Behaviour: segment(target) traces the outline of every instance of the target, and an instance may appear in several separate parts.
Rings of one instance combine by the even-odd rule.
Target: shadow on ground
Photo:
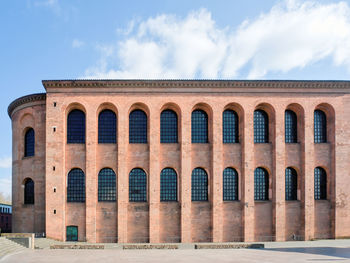
[[[320,255],[338,257],[343,258],[350,259],[350,248],[346,248],[328,247],[301,247],[297,248],[265,248],[264,250],[274,251],[285,252],[292,252],[310,254]],[[336,260],[335,258],[331,261]]]

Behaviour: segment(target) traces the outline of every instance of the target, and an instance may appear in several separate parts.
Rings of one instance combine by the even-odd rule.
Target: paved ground
[[[157,263],[160,262],[180,263],[189,262],[213,263],[222,262],[276,262],[280,263],[295,262],[350,262],[350,240],[335,240],[331,241],[295,242],[277,242],[265,243],[266,249],[240,249],[214,250],[194,250],[190,249],[174,250],[32,250],[5,257],[0,262],[51,262],[95,262],[99,263],[118,262],[126,263],[133,262]]]

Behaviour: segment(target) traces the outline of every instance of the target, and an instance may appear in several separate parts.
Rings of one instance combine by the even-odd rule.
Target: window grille
[[[164,110],[161,114],[161,132],[160,136],[161,140],[161,143],[177,143],[178,141],[178,120],[177,115],[174,111],[170,110]]]
[[[238,137],[238,115],[232,110],[225,110],[223,113],[223,143],[237,143],[239,142]]]
[[[191,133],[192,143],[208,143],[208,117],[207,115],[204,111],[200,110],[195,110],[192,112],[191,119]]]
[[[225,168],[223,172],[223,200],[226,201],[231,201],[238,200],[238,174],[236,170],[232,168]]]
[[[104,168],[99,172],[98,179],[98,201],[101,202],[101,201],[106,202],[111,202],[116,201],[116,175],[112,169],[108,168]]]
[[[109,110],[104,110],[99,114],[98,123],[98,143],[116,143],[116,135],[117,137],[116,128],[116,115],[113,111]]]
[[[288,167],[285,171],[285,200],[297,200],[297,173],[295,170],[295,169]]]
[[[254,143],[268,143],[269,139],[268,130],[268,117],[266,113],[262,110],[257,110],[255,111],[254,112]]]
[[[192,201],[208,201],[208,178],[207,174],[205,170],[201,168],[196,168],[192,171],[191,182],[191,197]]]
[[[170,168],[166,168],[161,171],[160,180],[160,200],[164,202],[169,201],[177,201],[177,175],[174,169]]]
[[[67,202],[85,202],[85,177],[84,172],[80,169],[76,168],[71,170],[68,174],[67,191]]]
[[[147,202],[147,178],[146,174],[142,169],[138,168],[133,168],[135,169],[132,169],[129,175],[129,201],[132,202]]]
[[[25,148],[24,156],[27,157],[34,156],[35,154],[35,133],[33,129],[31,128],[27,130],[25,134],[25,145],[24,150]]]
[[[314,170],[314,199],[317,200],[326,200],[327,198],[327,176],[326,172],[323,168],[319,167],[316,167]]]
[[[129,143],[147,143],[147,115],[141,110],[135,110],[130,113],[129,118]]]
[[[32,179],[28,178],[25,180],[24,195],[24,204],[34,204],[34,196],[35,198],[34,191],[34,181]]]
[[[85,143],[85,113],[79,110],[73,110],[69,113],[67,123],[67,143]]]
[[[297,143],[297,118],[296,114],[292,111],[290,110],[286,110],[285,113],[285,142],[288,143]]]
[[[327,120],[326,116],[324,112],[320,110],[315,110],[314,113],[314,142],[317,143],[326,143],[327,141]]]
[[[268,174],[266,170],[262,168],[258,167],[260,168],[256,168],[254,172],[254,200],[259,201],[268,200],[269,180]]]

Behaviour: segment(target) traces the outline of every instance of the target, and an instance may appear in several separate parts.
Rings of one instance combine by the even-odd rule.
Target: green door
[[[67,226],[66,233],[66,241],[78,241],[78,227],[76,226]]]

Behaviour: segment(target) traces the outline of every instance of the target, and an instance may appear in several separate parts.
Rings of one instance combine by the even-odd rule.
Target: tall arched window
[[[207,174],[205,170],[201,168],[196,168],[192,171],[191,182],[191,197],[192,201],[208,201],[208,178]]]
[[[294,168],[288,167],[285,171],[285,200],[297,200],[297,173]]]
[[[81,169],[75,168],[68,173],[67,188],[67,202],[85,202],[85,175],[84,173]]]
[[[327,176],[326,172],[323,168],[319,167],[316,167],[314,170],[314,199],[317,200],[326,200],[327,198]]]
[[[207,113],[202,110],[195,110],[192,112],[191,119],[191,133],[192,143],[208,143],[208,118]]]
[[[75,109],[71,111],[68,115],[67,122],[67,143],[85,143],[85,114],[83,111]]]
[[[315,110],[314,113],[314,142],[317,143],[326,143],[327,141],[327,120],[326,115],[323,111],[319,110]]]
[[[24,186],[24,204],[34,204],[34,196],[35,198],[34,191],[34,182],[31,178],[27,178],[25,181]]]
[[[135,169],[132,169],[129,175],[129,201],[132,202],[147,202],[147,178],[146,174],[142,169],[138,168],[133,168]]]
[[[269,180],[269,176],[267,171],[263,168],[258,167],[258,168],[255,169],[254,174],[254,200],[259,201],[268,200]]]
[[[26,131],[25,135],[24,146],[24,156],[27,157],[34,156],[35,154],[35,134],[34,129],[30,128]]]
[[[116,115],[113,111],[109,110],[104,110],[100,112],[98,119],[98,143],[116,143]]]
[[[175,170],[171,168],[166,168],[161,171],[160,178],[160,201],[177,201],[177,175]]]
[[[130,113],[129,118],[129,143],[147,143],[147,116],[145,112],[141,110],[135,110]]]
[[[285,113],[285,142],[288,143],[297,143],[297,116],[294,112],[290,110],[286,110]]]
[[[223,200],[226,201],[231,201],[238,200],[238,174],[236,170],[228,167],[229,168],[224,169],[223,174]]]
[[[225,110],[223,113],[223,143],[237,143],[239,142],[238,137],[238,116],[236,112],[232,110]]]
[[[99,172],[98,179],[98,201],[109,202],[116,201],[116,175],[112,169],[108,168],[104,168]]]
[[[160,120],[161,122],[160,133],[161,131],[160,137],[161,143],[177,143],[178,141],[178,120],[177,115],[174,111],[170,110],[166,110],[162,111]]]
[[[268,116],[265,111],[261,110],[255,110],[254,113],[254,143],[268,143],[269,141],[269,129],[268,125],[269,119],[268,121]]]

